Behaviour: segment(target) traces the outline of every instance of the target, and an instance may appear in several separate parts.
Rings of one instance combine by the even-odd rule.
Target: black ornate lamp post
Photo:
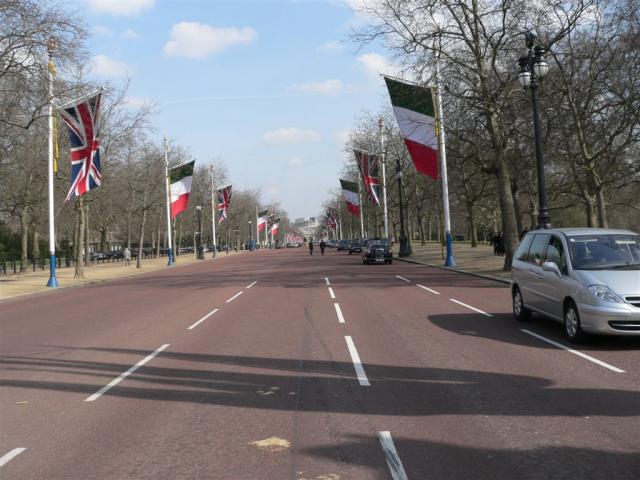
[[[410,256],[412,252],[410,243],[406,231],[405,221],[404,200],[402,178],[403,173],[402,170],[402,166],[399,158],[396,158],[396,176],[398,184],[399,200],[400,222],[399,254],[399,257],[405,257]]]
[[[544,173],[544,158],[541,138],[537,91],[539,84],[546,75],[548,71],[548,65],[544,58],[544,49],[539,45],[535,45],[536,34],[532,32],[527,32],[525,36],[528,55],[520,57],[519,62],[520,69],[518,77],[519,82],[525,89],[529,88],[531,92],[533,109],[534,131],[538,186],[539,207],[537,228],[542,229],[547,229],[551,228],[550,218],[548,209],[546,189]]]
[[[198,233],[197,231],[196,254],[197,258],[204,260],[205,257],[204,254],[202,242],[202,205],[196,205],[197,215],[197,223]]]

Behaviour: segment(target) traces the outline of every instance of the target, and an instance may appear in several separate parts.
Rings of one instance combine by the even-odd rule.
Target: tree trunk
[[[20,272],[26,272],[28,265],[28,245],[29,223],[28,207],[25,206],[22,210],[20,216],[21,249],[21,259]]]
[[[598,223],[598,227],[603,228],[608,228],[608,222],[606,210],[606,204],[602,185],[599,185],[596,194],[597,216]]]
[[[74,245],[75,251],[75,263],[76,261],[74,278],[84,278],[83,245],[84,247],[84,217],[83,198],[79,197],[76,201],[77,218],[76,231],[76,237],[77,241]]]
[[[473,248],[477,247],[477,236],[475,220],[473,205],[467,205],[467,210],[469,222],[469,234],[471,242],[471,247]]]
[[[505,256],[503,267],[503,271],[510,271],[513,256],[518,240],[518,234],[516,230],[515,210],[511,190],[511,184],[509,167],[501,150],[496,150],[495,153],[498,166],[498,179],[499,201],[501,210],[502,230],[504,240]]]
[[[587,195],[583,197],[585,209],[587,227],[591,228],[595,227],[597,223],[597,219],[594,199]]]
[[[39,234],[36,223],[32,226],[32,257],[34,261],[35,262],[36,262],[40,259],[39,238]]]
[[[85,266],[90,265],[90,247],[89,224],[89,205],[85,205],[85,246],[84,258]]]
[[[108,251],[110,250],[110,246],[108,245],[107,236],[107,228],[103,228],[99,230],[100,234],[100,250],[103,251]]]
[[[139,233],[139,240],[137,260],[136,264],[136,268],[140,269],[142,266],[143,247],[144,237],[144,231],[146,220],[147,215],[147,211],[144,207],[146,203],[146,197],[147,195],[145,190],[145,194],[143,200],[143,211]]]
[[[522,215],[522,211],[520,207],[520,200],[518,194],[518,189],[517,185],[512,185],[512,195],[514,207],[516,224],[516,229],[519,236],[524,229],[524,225]]]

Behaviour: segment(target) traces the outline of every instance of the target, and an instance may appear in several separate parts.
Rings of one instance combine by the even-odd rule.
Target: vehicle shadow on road
[[[393,441],[408,478],[457,479],[461,478],[486,479],[566,479],[599,480],[605,478],[613,478],[619,480],[640,478],[640,456],[635,452],[618,452],[604,451],[593,448],[582,448],[558,445],[520,449],[516,448],[503,449],[472,446],[463,446],[433,441],[400,437],[393,435]],[[381,446],[376,436],[350,435],[346,441],[337,444],[301,449],[304,454],[333,460],[338,459],[373,469],[379,468]],[[440,432],[430,432],[432,436],[438,436]]]
[[[345,413],[394,416],[461,415],[538,416],[582,417],[596,415],[608,417],[630,417],[640,415],[640,392],[605,388],[560,388],[554,380],[535,376],[425,367],[421,368],[368,364],[364,366],[372,386],[364,388],[359,386],[351,363],[310,360],[202,354],[164,351],[150,364],[141,368],[105,395],[112,397],[134,398],[151,401],[186,402],[247,408]],[[4,373],[0,385],[13,388],[74,392],[80,393],[79,402],[128,369],[131,356],[145,357],[149,351],[111,348],[89,348],[85,350],[122,354],[127,361],[114,363],[22,356],[0,357]],[[42,380],[24,380],[24,373],[42,376]]]
[[[583,351],[629,351],[640,350],[640,337],[625,337],[589,335],[584,343],[580,345],[573,345],[561,335],[563,326],[558,322],[538,314],[533,314],[532,319],[526,322],[518,322],[511,313],[492,314],[493,318],[487,318],[481,314],[449,314],[427,315],[428,321],[441,328],[462,335],[467,335],[481,337],[501,342],[531,347],[557,349],[557,347],[537,339],[521,331],[521,329],[529,330],[561,344]]]

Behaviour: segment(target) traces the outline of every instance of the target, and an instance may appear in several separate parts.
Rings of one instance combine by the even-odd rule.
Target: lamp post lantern
[[[540,128],[539,112],[537,91],[540,83],[546,75],[548,71],[548,65],[544,58],[544,49],[540,45],[536,45],[536,34],[528,31],[525,35],[526,45],[528,49],[527,55],[520,57],[518,80],[523,87],[530,90],[532,99],[536,162],[538,186],[538,197],[539,203],[538,222],[537,229],[547,229],[551,228],[550,218],[548,209],[546,188],[544,172],[544,158]]]

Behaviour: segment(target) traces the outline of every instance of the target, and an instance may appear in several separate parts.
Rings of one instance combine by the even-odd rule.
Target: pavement
[[[450,270],[482,276],[499,281],[508,283],[510,280],[510,271],[503,271],[504,257],[494,255],[492,246],[483,244],[478,244],[478,246],[472,248],[470,244],[462,243],[454,243],[453,248],[453,254],[456,265],[453,267],[444,267],[444,261],[446,252],[440,244],[435,242],[430,242],[425,245],[418,243],[412,243],[413,254],[409,257],[400,260],[412,262],[416,262],[431,266],[446,268]]]
[[[578,348],[565,349],[561,325],[537,316],[525,324],[514,321],[508,286],[500,282],[416,264],[362,265],[359,257],[329,250],[323,257],[300,248],[256,252],[149,272],[140,276],[58,290],[55,295],[24,296],[3,301],[0,317],[0,413],[0,476],[3,480],[46,479],[361,480],[378,479],[640,479],[640,339],[600,338]]]
[[[167,268],[167,257],[143,259],[141,269],[136,268],[136,259],[132,260],[128,267],[123,261],[108,263],[96,263],[84,268],[84,278],[74,278],[75,267],[67,267],[56,269],[56,275],[59,285],[58,289],[46,287],[50,273],[48,268],[16,274],[0,275],[0,300],[38,293],[52,293],[63,288],[74,287],[99,282],[103,282],[145,273]],[[197,260],[195,254],[184,254],[176,257],[175,267],[192,264],[203,260]],[[228,253],[219,252],[214,260],[211,253],[207,253],[204,261],[221,260],[242,253],[232,251]]]

